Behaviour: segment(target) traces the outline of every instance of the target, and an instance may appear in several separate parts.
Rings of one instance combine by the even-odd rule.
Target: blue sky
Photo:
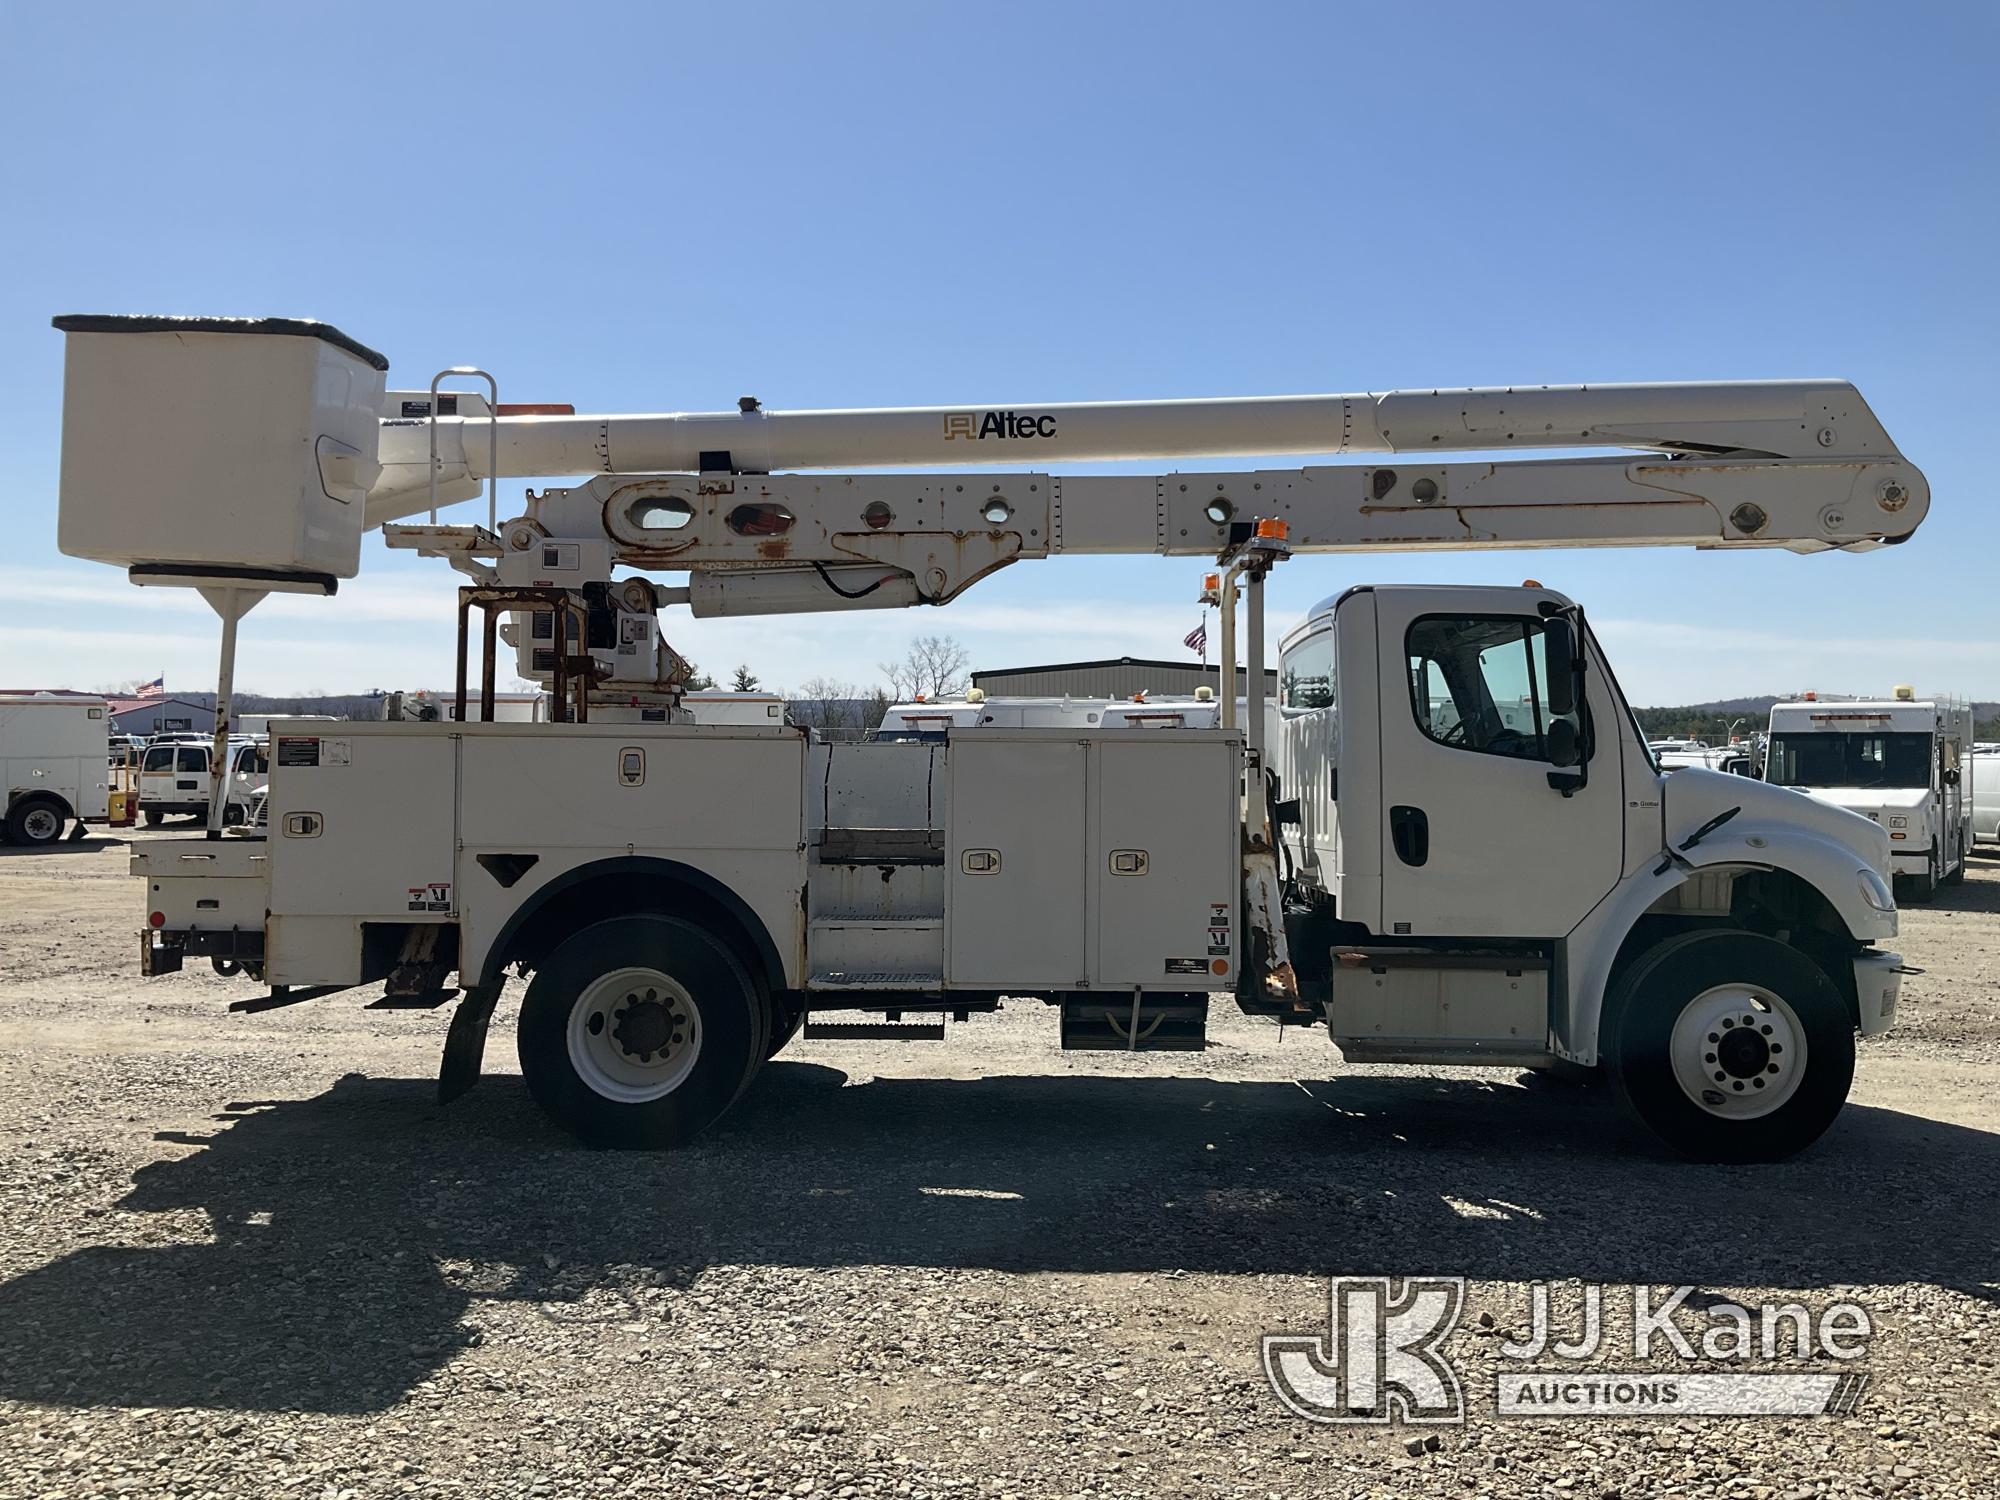
[[[389,354],[394,384],[464,361],[496,371],[506,400],[570,400],[581,410],[716,410],[753,391],[770,407],[1062,401],[1547,382],[1837,376],[1853,380],[1934,487],[1932,518],[1907,546],[1856,556],[1645,551],[1307,558],[1281,568],[1272,585],[1273,629],[1351,581],[1547,581],[1589,604],[1634,698],[1653,704],[1800,687],[1876,692],[1897,681],[2000,698],[2000,526],[1988,451],[2000,424],[2000,106],[1992,80],[2000,7],[1740,4],[1717,5],[915,6],[0,6],[0,204],[0,487],[12,522],[0,593],[0,686],[100,686],[166,672],[170,688],[212,687],[215,623],[200,606],[55,551],[62,311],[149,311],[318,316]],[[954,632],[982,666],[1116,654],[1180,657],[1200,567],[1184,561],[1071,559],[1016,565],[947,610],[671,624],[671,639],[713,671],[747,660],[769,685],[827,675],[865,685],[914,633]],[[332,601],[271,601],[246,622],[239,685],[264,692],[439,685],[450,677],[452,574],[369,543],[362,576]]]

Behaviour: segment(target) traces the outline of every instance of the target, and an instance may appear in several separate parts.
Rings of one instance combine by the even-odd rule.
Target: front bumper
[[[1907,849],[1901,846],[1891,846],[1891,864],[1893,874],[1901,876],[1920,876],[1929,873],[1931,866],[1931,852],[1929,848]]]
[[[1859,1029],[1863,1036],[1879,1035],[1890,1029],[1894,1023],[1904,965],[1900,954],[1868,950],[1854,959]]]

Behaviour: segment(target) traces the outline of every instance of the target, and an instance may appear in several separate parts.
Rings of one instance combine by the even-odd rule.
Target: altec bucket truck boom
[[[518,1042],[530,1089],[571,1130],[606,1143],[675,1143],[702,1129],[796,1030],[922,1038],[1009,995],[1059,1007],[1065,1047],[1200,1047],[1209,998],[1328,1031],[1350,1058],[1602,1068],[1646,1125],[1683,1152],[1719,1159],[1771,1159],[1816,1139],[1845,1101],[1856,1036],[1892,1023],[1900,968],[1885,835],[1862,818],[1736,777],[1655,768],[1579,606],[1544,588],[1349,588],[1285,637],[1276,744],[1253,700],[1248,730],[954,730],[943,743],[822,744],[794,729],[688,723],[662,610],[718,615],[944,604],[1004,565],[1067,553],[1218,557],[1248,597],[1250,659],[1262,661],[1262,577],[1296,553],[1640,545],[1860,550],[1908,538],[1928,508],[1926,482],[1845,382],[1523,388],[1204,401],[839,411],[583,416],[466,393],[385,390],[386,359],[325,325],[292,320],[58,318],[68,337],[61,534],[64,550],[236,600],[274,588],[328,592],[354,573],[365,528],[459,569],[460,723],[274,724],[268,837],[147,844],[133,859],[148,888],[147,972],[202,955],[269,985],[243,1009],[384,981],[387,1004],[457,1004],[440,1085],[448,1098],[473,1083],[504,971],[530,974]],[[1091,460],[1296,454],[1358,461],[1222,473],[1070,477],[1044,466]],[[491,721],[498,642],[553,690],[555,723]],[[498,478],[580,476],[535,494],[502,521]],[[486,524],[438,524],[437,511],[485,489]],[[478,683],[472,684],[472,613],[482,618]]]

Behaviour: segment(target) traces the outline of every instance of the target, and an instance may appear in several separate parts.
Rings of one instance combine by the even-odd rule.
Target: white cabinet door
[[[950,835],[947,853],[947,980],[957,987],[1071,988],[1084,977],[1085,900],[1083,886],[1088,831],[1085,814],[1085,747],[1076,740],[1043,740],[1012,734],[994,739],[954,738],[951,747]]]

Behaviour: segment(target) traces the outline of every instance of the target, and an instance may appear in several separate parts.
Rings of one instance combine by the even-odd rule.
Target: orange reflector
[[[1260,520],[1256,523],[1255,534],[1259,539],[1284,540],[1288,538],[1288,524],[1280,519],[1269,518]]]
[[[1221,959],[1214,959],[1211,964],[1211,970],[1214,975],[1218,976],[1227,975],[1229,968],[1228,961]]]
[[[1817,696],[1815,691],[1808,690],[1803,695],[1803,700],[1807,702],[1812,702],[1817,701]]]
[[[1525,588],[1539,588],[1543,587],[1539,580],[1531,579],[1524,579],[1521,586]]]
[[[494,408],[496,415],[504,417],[511,416],[574,416],[576,411],[572,403],[501,403]]]
[[[1205,591],[1219,591],[1222,576],[1218,573],[1208,573],[1203,576],[1202,586]]]

